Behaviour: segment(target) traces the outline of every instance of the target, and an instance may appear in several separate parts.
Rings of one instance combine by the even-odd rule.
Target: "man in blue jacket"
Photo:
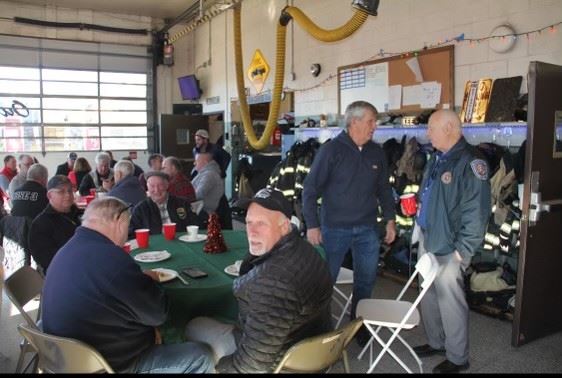
[[[168,309],[168,301],[161,287],[156,282],[159,276],[153,271],[141,271],[140,266],[121,248],[127,239],[127,234],[130,217],[128,205],[113,196],[93,200],[86,209],[82,223],[73,236],[56,254],[49,267],[43,289],[41,308],[43,330],[50,334],[77,339],[95,347],[116,372],[143,373],[205,373],[214,371],[211,351],[203,345],[191,342],[163,345],[158,329],[166,320]]]
[[[437,151],[427,165],[420,191],[420,207],[416,221],[415,234],[419,234],[419,257],[425,253],[433,253],[440,265],[440,270],[432,286],[421,301],[421,312],[428,343],[414,348],[419,357],[423,357],[446,353],[446,359],[433,369],[433,373],[455,373],[468,369],[469,365],[468,322],[468,307],[465,296],[463,274],[465,270],[470,264],[472,256],[483,240],[491,209],[491,200],[488,164],[479,154],[476,148],[468,144],[462,135],[461,122],[457,114],[450,110],[439,110],[429,118],[427,134],[433,146]]]
[[[130,204],[134,207],[137,203],[141,202],[146,199],[146,193],[138,179],[134,174],[135,169],[133,162],[126,160],[120,160],[114,167],[114,174],[115,184],[108,194],[110,196],[116,197]]]
[[[396,237],[395,218],[395,205],[389,180],[385,155],[381,147],[372,141],[376,125],[377,110],[372,104],[362,101],[356,101],[348,106],[345,113],[346,130],[321,147],[304,182],[303,199],[303,211],[307,229],[307,238],[314,245],[323,244],[332,279],[335,282],[345,255],[351,247],[352,252],[354,277],[351,317],[355,318],[355,312],[358,301],[365,298],[370,298],[375,282],[379,256],[380,240],[377,228],[378,207],[381,206],[386,228],[385,243],[392,243]],[[317,214],[317,199],[322,196],[321,215],[320,223]]]

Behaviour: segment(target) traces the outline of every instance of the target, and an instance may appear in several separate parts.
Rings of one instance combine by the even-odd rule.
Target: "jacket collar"
[[[461,137],[454,146],[445,153],[440,153],[436,154],[441,158],[439,159],[451,160],[455,160],[459,158],[460,158],[462,152],[465,148],[468,143],[464,137],[465,136],[461,136]]]
[[[345,129],[336,137],[336,141],[337,140],[345,145],[349,146],[351,148],[355,151],[360,151],[359,148],[351,138],[347,130],[348,129]],[[371,140],[369,141],[363,145],[363,149],[367,148],[374,143]]]

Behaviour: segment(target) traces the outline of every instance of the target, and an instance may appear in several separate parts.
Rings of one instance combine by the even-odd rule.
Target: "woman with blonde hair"
[[[86,176],[92,169],[87,159],[83,157],[76,158],[74,165],[73,170],[68,173],[68,177],[72,184],[73,191],[77,190],[84,176]]]

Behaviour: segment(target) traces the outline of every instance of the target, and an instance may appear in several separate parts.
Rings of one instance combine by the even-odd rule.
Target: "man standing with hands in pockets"
[[[482,242],[491,210],[491,200],[488,163],[480,157],[476,148],[468,144],[462,135],[461,122],[457,114],[450,110],[439,110],[430,117],[427,134],[436,151],[426,167],[419,195],[421,201],[414,232],[419,236],[418,258],[425,253],[433,253],[440,265],[440,270],[432,286],[421,301],[421,313],[428,343],[413,348],[420,358],[438,354],[446,354],[446,359],[433,369],[433,373],[457,373],[469,368],[468,318],[468,307],[465,296],[463,274],[470,264],[472,256]]]
[[[303,199],[303,212],[308,231],[307,238],[314,245],[323,244],[333,283],[336,281],[342,262],[348,250],[352,250],[354,277],[351,319],[355,318],[355,313],[358,301],[365,298],[370,298],[375,282],[379,257],[380,239],[377,227],[377,215],[380,204],[386,225],[385,243],[392,243],[396,237],[395,216],[395,207],[388,175],[387,162],[382,148],[372,141],[376,125],[377,110],[372,104],[362,101],[355,101],[348,106],[345,113],[346,130],[321,147],[304,182]],[[365,329],[358,334],[360,343],[365,343],[369,338]],[[322,196],[321,215],[320,223],[317,214],[317,199]]]

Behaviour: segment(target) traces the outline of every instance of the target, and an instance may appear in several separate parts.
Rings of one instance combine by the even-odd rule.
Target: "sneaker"
[[[455,364],[448,360],[445,360],[433,368],[433,373],[438,374],[447,374],[458,373],[462,371],[466,370],[469,368],[469,364],[467,361],[465,364],[459,365]]]
[[[424,344],[424,345],[417,346],[413,348],[414,351],[417,355],[419,358],[427,357],[438,354],[442,355],[446,354],[444,349],[435,349],[428,344]]]

